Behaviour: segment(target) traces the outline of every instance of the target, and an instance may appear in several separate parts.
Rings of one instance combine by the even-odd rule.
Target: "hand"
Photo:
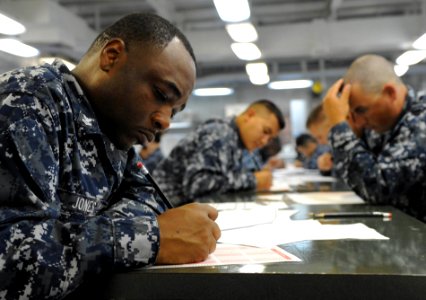
[[[257,184],[256,189],[259,191],[265,190],[269,190],[271,188],[272,184],[272,174],[270,170],[266,169],[262,169],[261,171],[254,172],[254,174],[256,178],[256,182]]]
[[[276,157],[272,157],[270,158],[269,158],[265,166],[265,168],[272,169],[285,168],[285,163],[283,159]]]
[[[293,165],[294,165],[295,168],[302,168],[303,166],[303,162],[299,160],[295,160]]]
[[[329,122],[332,127],[342,122],[346,121],[347,117],[349,114],[349,104],[350,86],[349,84],[345,84],[339,98],[339,90],[343,84],[343,79],[339,79],[337,82],[332,85],[325,96],[323,100],[323,108]]]
[[[206,259],[216,248],[216,242],[220,237],[221,233],[218,225],[214,222],[218,215],[218,211],[214,208],[206,204],[192,203],[180,207],[168,210],[164,213],[158,216],[158,220],[160,232],[160,245],[156,263],[159,264],[178,264],[200,262]]]
[[[332,155],[330,152],[326,152],[319,156],[317,160],[317,165],[319,170],[325,172],[331,171],[333,167],[333,162]]]

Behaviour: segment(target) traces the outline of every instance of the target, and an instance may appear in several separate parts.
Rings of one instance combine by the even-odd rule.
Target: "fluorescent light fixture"
[[[45,63],[52,64],[55,59],[60,59],[67,67],[70,70],[74,69],[76,65],[70,62],[69,61],[62,58],[56,57],[42,57],[39,59],[40,63]]]
[[[408,70],[409,68],[409,66],[405,65],[395,65],[394,68],[395,74],[399,77],[403,76]]]
[[[217,87],[215,88],[203,88],[195,89],[192,93],[196,96],[224,96],[233,94],[234,90],[230,88],[222,87]]]
[[[268,68],[265,62],[259,62],[257,63],[250,63],[246,64],[246,71],[247,73],[250,77],[258,75],[267,75],[268,73]]]
[[[259,62],[257,63],[250,63],[246,64],[246,71],[249,76],[250,82],[255,85],[263,85],[269,82],[270,80],[268,73],[268,68],[265,62]]]
[[[414,47],[412,48],[419,49],[426,49],[426,33],[424,34],[415,41],[414,42],[412,46]]]
[[[250,8],[247,0],[215,0],[213,1],[220,18],[226,22],[240,22],[246,20],[250,17]]]
[[[237,24],[230,24],[226,25],[226,29],[231,38],[236,42],[241,42],[239,43],[248,42],[253,42],[257,40],[258,39],[258,35],[256,30],[254,26],[250,23],[241,23]]]
[[[11,35],[16,35],[24,33],[26,30],[25,26],[18,22],[0,13],[0,34]]]
[[[183,121],[181,122],[172,122],[170,123],[170,127],[168,128],[173,129],[183,129],[190,128],[191,126],[191,122]]]
[[[257,85],[262,85],[267,84],[270,80],[270,78],[268,74],[261,74],[259,75],[249,76],[249,79],[252,84]]]
[[[418,63],[424,59],[426,58],[426,50],[410,50],[405,52],[396,59],[396,63],[399,65],[413,65]]]
[[[287,80],[285,81],[277,81],[269,83],[268,86],[270,89],[274,89],[278,90],[283,89],[293,89],[308,88],[312,86],[313,82],[312,80]]]
[[[260,58],[261,57],[261,53],[259,49],[255,44],[251,43],[231,43],[231,48],[237,57],[242,60],[255,60]]]
[[[37,56],[40,52],[35,48],[25,44],[15,39],[10,39],[6,38],[4,39],[0,39],[0,51],[6,52],[13,55],[24,57],[30,57]]]

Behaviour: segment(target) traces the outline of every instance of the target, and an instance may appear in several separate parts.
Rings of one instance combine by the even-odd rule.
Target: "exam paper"
[[[205,261],[198,263],[175,265],[153,266],[148,268],[154,269],[163,268],[174,268],[193,267],[212,266],[236,264],[249,265],[278,262],[284,262],[301,261],[298,257],[278,247],[264,248],[251,247],[240,245],[217,244],[216,250],[211,254],[209,256]]]
[[[243,202],[233,203],[223,203],[213,204],[214,207],[220,211],[216,222],[222,231],[225,230],[254,226],[264,224],[271,224],[277,221],[277,219],[289,221],[291,216],[297,212],[296,210],[281,210],[281,208],[286,207],[285,203],[283,207],[282,207],[281,203],[274,202],[269,205],[261,205],[254,202]]]
[[[389,238],[382,235],[375,230],[361,223],[351,224],[322,224],[315,220],[306,220],[294,221],[278,220],[271,224],[258,225],[254,227],[223,231],[219,242],[234,244],[239,244],[260,247],[270,247],[274,245],[278,245],[307,240],[323,240],[346,239],[362,239],[369,240],[373,239],[386,240]]]
[[[282,202],[285,194],[281,193],[282,194],[262,194],[258,195],[257,199],[261,201],[280,201]]]
[[[334,177],[330,176],[324,176],[320,174],[318,170],[312,170],[300,168],[293,168],[291,169],[282,169],[274,170],[272,174],[273,176],[273,182],[270,191],[291,191],[293,186],[297,186],[305,184],[309,182],[335,182],[337,181]]]
[[[351,190],[347,192],[319,192],[297,193],[288,193],[287,196],[290,200],[300,204],[311,205],[330,205],[353,204],[361,204],[365,202]]]

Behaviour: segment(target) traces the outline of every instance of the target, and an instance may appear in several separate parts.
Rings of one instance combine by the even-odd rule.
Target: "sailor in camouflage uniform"
[[[270,100],[260,100],[251,104],[247,110],[238,116],[230,120],[222,119],[211,119],[198,126],[196,130],[180,141],[167,157],[157,166],[153,174],[163,191],[175,205],[193,201],[200,196],[215,193],[222,193],[242,190],[267,189],[271,186],[272,178],[270,170],[261,170],[254,173],[243,166],[243,150],[252,151],[265,145],[284,128],[284,122],[281,112]]]
[[[177,263],[201,261],[213,250],[220,233],[214,220],[218,213],[211,207],[203,206],[172,209],[165,212],[165,205],[157,196],[154,189],[136,167],[139,157],[131,147],[135,142],[146,142],[154,137],[154,132],[168,127],[172,113],[185,105],[195,80],[195,65],[192,51],[184,36],[170,23],[155,15],[135,14],[123,18],[100,35],[72,73],[61,62],[56,61],[51,65],[23,68],[0,75],[0,240],[0,299],[59,299],[73,291],[88,275],[130,267],[151,265],[155,263]],[[177,233],[171,224],[189,229],[194,222],[207,231],[211,237],[199,237],[193,232],[183,232],[199,245],[188,246],[183,236],[179,244],[163,242],[161,238]],[[182,213],[189,217],[188,223],[180,223]],[[141,55],[139,50],[143,45],[145,53]]]
[[[330,121],[334,126],[328,136],[333,149],[333,154],[336,171],[348,184],[353,190],[369,203],[393,205],[426,223],[426,104],[424,99],[416,99],[413,92],[395,75],[392,64],[382,57],[374,55],[367,55],[359,58],[351,65],[343,79],[336,82],[329,90],[323,102],[325,112]],[[379,133],[379,136],[372,136],[372,132]]]

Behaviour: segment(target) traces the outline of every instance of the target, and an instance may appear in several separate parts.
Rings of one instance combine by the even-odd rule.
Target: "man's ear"
[[[123,40],[118,38],[116,38],[107,42],[107,43],[102,49],[100,56],[100,67],[103,71],[108,72],[115,66],[120,62],[120,63],[124,61],[126,57],[126,46]]]
[[[252,108],[248,108],[246,112],[245,113],[246,117],[249,118],[250,118],[256,115],[256,110]]]
[[[397,94],[398,92],[396,86],[392,83],[386,83],[383,87],[382,92],[383,96],[385,96],[393,101],[395,101],[397,98]]]

